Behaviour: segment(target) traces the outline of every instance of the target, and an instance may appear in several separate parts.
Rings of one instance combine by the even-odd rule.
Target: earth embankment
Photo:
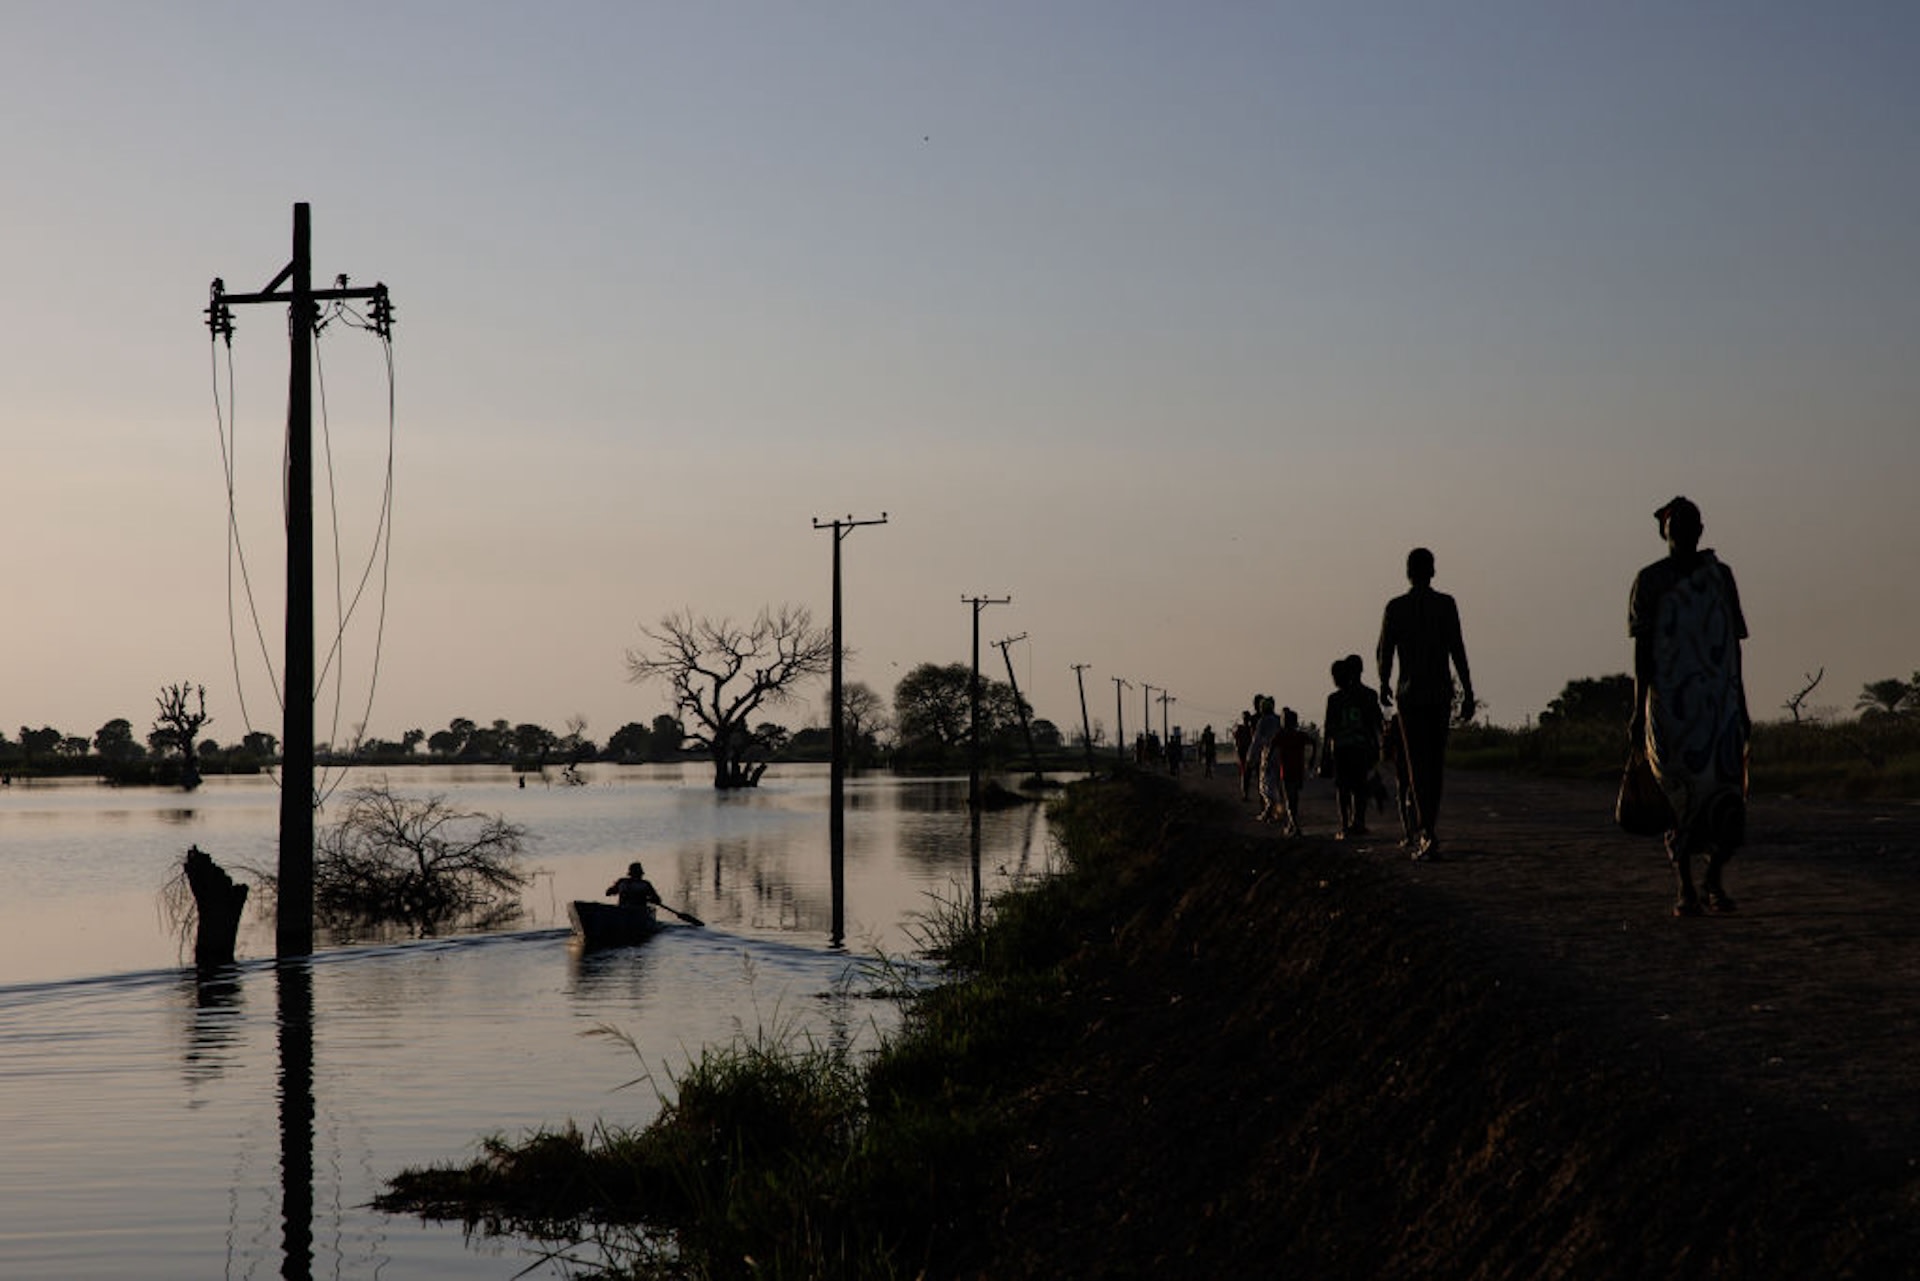
[[[1033,1084],[1018,1104],[1023,1143],[966,1241],[950,1242],[954,1274],[985,1276],[1266,1276],[1463,1278],[1905,1276],[1920,1270],[1920,971],[1920,806],[1758,803],[1728,884],[1741,909],[1730,916],[1676,920],[1660,847],[1615,831],[1606,787],[1456,772],[1448,781],[1442,863],[1411,863],[1391,840],[1332,841],[1332,798],[1315,782],[1302,805],[1309,835],[1287,839],[1253,820],[1228,772],[1155,795],[1159,821],[1134,834],[1143,856],[1123,913],[1085,928]]]

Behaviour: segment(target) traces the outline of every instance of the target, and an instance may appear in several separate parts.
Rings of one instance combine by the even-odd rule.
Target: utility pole
[[[970,775],[969,780],[969,806],[976,816],[976,825],[981,802],[980,791],[979,726],[981,695],[980,660],[980,615],[983,609],[990,605],[1011,603],[1011,595],[1003,597],[961,597],[962,601],[972,606],[972,662],[969,692],[970,706],[969,750]]]
[[[344,274],[333,289],[312,288],[310,205],[302,201],[293,206],[292,259],[259,293],[227,295],[222,279],[213,280],[206,315],[210,331],[232,343],[231,305],[282,303],[288,305],[290,352],[286,474],[287,569],[276,953],[281,959],[311,955],[313,931],[314,753],[313,458],[311,430],[313,339],[321,301],[371,299],[370,324],[383,339],[390,338],[393,312],[385,284],[348,289]]]
[[[1002,653],[1009,678],[1009,684],[1014,693],[1028,750],[1033,776],[1037,779],[1042,776],[1035,748],[1025,701],[1021,698],[1009,652],[1011,644],[1027,639],[1028,633],[1023,633],[1018,636],[1005,639],[995,643]]]
[[[886,511],[876,520],[855,520],[851,515],[825,523],[814,517],[812,526],[815,530],[830,529],[833,533],[832,578],[832,653],[830,691],[831,745],[830,794],[830,858],[831,914],[830,941],[836,947],[844,941],[844,783],[846,768],[846,746],[844,739],[841,542],[856,527],[888,523]]]
[[[1122,695],[1122,690],[1133,688],[1132,683],[1116,676],[1111,678],[1116,685],[1116,751],[1118,760],[1124,764],[1126,752],[1126,742],[1124,734],[1124,717]]]
[[[1142,735],[1147,737],[1151,737],[1151,705],[1153,692],[1160,688],[1143,682],[1141,687],[1143,694]]]
[[[1178,700],[1163,689],[1158,699],[1162,712],[1162,746],[1164,759],[1171,771],[1174,761],[1173,746],[1168,725],[1168,705]]]
[[[980,660],[980,613],[987,605],[1011,603],[1011,595],[1004,597],[962,597],[972,607],[972,661],[970,685],[969,769],[970,853],[973,928],[978,932],[983,918],[983,892],[981,870],[982,840],[982,802],[980,782],[979,723],[981,695]]]
[[[1071,664],[1075,672],[1083,721],[1083,745],[1089,774],[1093,774],[1095,767],[1093,743],[1091,737],[1090,723],[1084,686],[1084,672],[1090,665],[1082,663]]]

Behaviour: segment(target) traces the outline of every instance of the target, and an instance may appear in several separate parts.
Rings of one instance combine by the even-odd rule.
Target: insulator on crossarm
[[[394,311],[387,288],[382,282],[375,285],[375,292],[370,303],[370,319],[375,332],[384,339],[390,339],[394,316]]]
[[[230,348],[234,327],[231,310],[224,301],[224,280],[216,277],[210,287],[210,302],[204,313],[212,336],[224,340]]]

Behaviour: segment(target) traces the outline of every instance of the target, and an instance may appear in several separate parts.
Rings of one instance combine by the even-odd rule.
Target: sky
[[[1410,547],[1428,545],[1461,611],[1478,694],[1494,724],[1523,725],[1571,680],[1629,669],[1625,600],[1635,570],[1664,553],[1652,511],[1677,493],[1694,498],[1746,604],[1748,700],[1763,720],[1822,670],[1811,705],[1845,716],[1866,682],[1920,670],[1920,587],[1902,567],[1920,532],[1920,148],[1920,9],[1905,3],[1124,3],[262,3],[15,0],[0,17],[5,290],[0,291],[0,516],[10,550],[0,723],[89,735],[115,716],[147,729],[163,684],[204,684],[214,740],[278,729],[287,353],[283,308],[239,307],[230,353],[203,325],[210,281],[258,291],[289,262],[293,204],[311,203],[315,279],[388,284],[396,310],[391,363],[367,333],[331,324],[319,339],[323,656],[341,598],[375,565],[319,704],[322,739],[505,718],[606,735],[668,709],[666,688],[629,683],[625,656],[667,612],[741,619],[788,601],[829,620],[832,540],[813,520],[888,517],[842,542],[848,675],[886,695],[915,663],[968,660],[977,596],[1012,598],[979,611],[984,669],[1004,676],[1000,639],[1039,715],[1077,726],[1076,663],[1101,728],[1138,730],[1144,685],[1169,694],[1172,724],[1225,726],[1257,691],[1317,717],[1336,657],[1371,653]],[[770,718],[821,724],[823,685]],[[376,539],[391,456],[391,555]]]

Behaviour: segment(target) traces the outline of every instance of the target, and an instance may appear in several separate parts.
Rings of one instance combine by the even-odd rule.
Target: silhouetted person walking
[[[1723,866],[1744,840],[1744,803],[1747,747],[1751,726],[1744,693],[1740,647],[1748,632],[1732,573],[1711,551],[1698,548],[1704,525],[1697,505],[1678,496],[1655,513],[1670,554],[1638,571],[1629,598],[1629,631],[1634,643],[1635,708],[1630,726],[1631,741],[1642,746],[1676,814],[1677,826],[1665,839],[1677,880],[1676,916],[1700,915],[1703,906],[1693,884],[1690,862],[1695,853],[1707,855],[1704,890],[1705,910],[1730,913],[1735,906],[1722,885]]]
[[[1327,701],[1323,725],[1324,741],[1320,771],[1335,780],[1340,822],[1339,839],[1367,834],[1365,818],[1369,784],[1379,758],[1384,717],[1376,693],[1363,684],[1364,662],[1356,655],[1333,662],[1330,672],[1336,688]]]
[[[1436,569],[1432,551],[1419,547],[1409,553],[1405,567],[1411,590],[1387,603],[1376,655],[1382,707],[1393,707],[1396,698],[1406,773],[1399,805],[1415,860],[1438,858],[1437,819],[1441,801],[1445,753],[1455,690],[1449,666],[1459,674],[1462,721],[1473,716],[1475,698],[1455,599],[1430,587]],[[1401,669],[1397,685],[1391,681],[1396,655]]]

